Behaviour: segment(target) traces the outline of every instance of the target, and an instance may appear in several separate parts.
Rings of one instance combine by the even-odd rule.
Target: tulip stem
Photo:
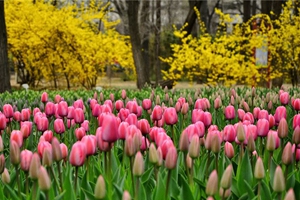
[[[278,192],[277,199],[280,200],[281,200],[282,196],[282,193],[280,192]]]
[[[133,199],[138,200],[138,196],[139,186],[139,181],[140,183],[139,177],[136,177],[135,191],[135,198]]]
[[[261,200],[261,194],[260,196],[261,188],[261,182],[259,179],[258,184],[257,197],[258,200]]]
[[[27,196],[29,191],[28,192],[29,187],[29,183],[28,172],[25,172],[25,180],[26,178],[25,182],[26,180],[25,185],[26,196]]]
[[[110,200],[112,197],[112,187],[111,187],[113,183],[112,184],[111,169],[111,148],[108,152],[107,157],[107,163],[108,169],[107,168],[108,183],[108,196]],[[111,145],[110,143],[109,145]]]
[[[21,193],[21,186],[19,174],[19,170],[17,164],[15,167],[16,172],[16,176],[18,187],[18,193],[20,200],[22,198]]]
[[[166,200],[168,196],[169,186],[170,181],[171,177],[171,172],[173,171],[169,170],[168,171],[166,186],[165,200]]]
[[[74,187],[75,194],[77,197],[77,186],[78,172],[78,166],[76,166],[75,169],[75,178],[74,182],[75,180]]]
[[[208,157],[207,162],[205,173],[206,174],[208,174],[208,169],[210,165],[211,161],[210,152],[209,149],[207,153]]]
[[[32,199],[36,199],[37,193],[37,180],[34,180],[33,185],[32,195]]]
[[[239,163],[241,163],[243,158],[244,150],[243,142],[242,144],[241,142],[240,149],[240,156]]]
[[[132,182],[131,180],[132,184],[133,195],[134,194],[135,194],[134,180],[133,171],[133,157],[130,157],[130,166],[131,178]]]
[[[263,157],[262,153],[263,155],[263,138],[261,137],[259,137],[260,141],[259,139],[260,144],[259,149],[260,147],[259,151],[260,149],[259,156]]]
[[[194,166],[194,159],[192,159],[191,166],[190,178],[189,183],[190,181],[190,185],[193,185],[194,169],[193,170]]]
[[[60,182],[61,191],[63,191],[63,182],[61,168],[60,163],[61,162],[57,161],[57,167],[59,176]]]
[[[172,139],[175,145],[177,143],[175,143],[174,130],[174,125],[171,125],[171,133]]]
[[[268,168],[270,171],[271,167],[271,162],[273,154],[273,151],[270,151],[270,153],[268,161]]]
[[[225,198],[225,194],[226,190],[224,189],[223,188],[222,199],[223,200],[227,199]]]
[[[44,191],[46,200],[49,200],[49,191]]]
[[[60,184],[59,183],[56,176],[52,165],[51,165],[50,169],[51,167],[51,172],[53,177],[58,189],[59,189],[60,193],[61,191]]]
[[[218,153],[215,153],[215,167],[217,174],[218,172]]]

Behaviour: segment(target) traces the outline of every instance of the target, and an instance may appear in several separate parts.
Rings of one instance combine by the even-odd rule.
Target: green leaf
[[[145,171],[141,177],[141,182],[144,184],[146,182],[152,177],[154,169],[153,167],[150,167],[146,172]]]
[[[296,191],[300,191],[300,182],[297,180],[296,179],[294,187],[295,199],[300,199],[300,192],[296,192]]]
[[[245,184],[247,190],[248,196],[251,200],[252,199],[256,196],[255,195],[253,191],[253,188],[245,181],[244,180]]]
[[[72,180],[74,180],[72,170],[70,165],[67,166],[66,174],[67,174],[64,180],[64,190],[66,191],[65,196],[64,200],[65,199],[69,199],[68,200],[72,199],[76,199],[76,197],[74,189],[73,182]]]
[[[15,192],[9,185],[5,185],[5,187],[8,191],[10,195],[9,197],[11,197],[8,199],[19,200],[19,198]]]
[[[115,183],[113,183],[113,185],[115,189],[115,194],[112,196],[117,196],[118,198],[116,199],[122,199],[123,193],[122,189],[119,187],[120,186]]]
[[[158,174],[158,178],[156,188],[154,194],[155,195],[153,199],[156,200],[160,200],[165,197],[166,191],[166,187],[164,183],[164,180],[160,172]]]
[[[268,186],[267,185],[263,179],[261,182],[261,199],[272,199],[270,190]]]
[[[67,192],[65,191],[63,191],[63,192],[59,194],[59,195],[54,198],[55,200],[59,200],[63,198],[65,193]]]
[[[146,199],[146,194],[145,189],[142,183],[141,185],[141,182],[140,182],[138,190],[138,199]]]
[[[89,191],[85,190],[87,189],[81,188],[81,190],[85,195],[86,199],[85,197],[84,199],[94,200],[95,199],[94,194]]]
[[[183,178],[181,174],[179,177],[179,178],[182,185],[181,184],[180,195],[180,199],[184,200],[185,199],[193,200],[194,199],[193,195],[191,191],[191,189],[188,184],[186,180],[186,179]]]
[[[250,185],[252,185],[253,177],[252,168],[248,154],[248,151],[246,150],[244,155],[243,157],[240,165],[238,165],[237,174],[237,184],[240,195],[242,195],[247,192],[247,187],[245,183],[246,182]]]

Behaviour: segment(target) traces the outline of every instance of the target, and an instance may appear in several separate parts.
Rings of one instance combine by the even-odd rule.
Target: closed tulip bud
[[[210,175],[207,182],[206,186],[206,190],[205,190],[207,195],[211,196],[215,196],[213,195],[217,194],[218,190],[218,175],[216,170],[213,170]]]
[[[75,108],[74,111],[74,120],[76,124],[80,124],[83,123],[84,119],[84,114],[83,109],[79,108]]]
[[[222,105],[222,102],[220,97],[217,97],[214,101],[214,107],[215,109],[219,109]]]
[[[48,191],[51,187],[51,180],[46,170],[42,165],[39,170],[38,176],[38,180],[39,188],[43,191]]]
[[[225,155],[230,159],[232,159],[234,156],[234,149],[232,144],[228,142],[226,142],[224,148]]]
[[[129,192],[125,190],[123,193],[122,200],[131,200],[131,197]]]
[[[286,194],[284,200],[296,200],[293,188],[290,188]]]
[[[81,141],[82,142],[85,144],[86,148],[86,155],[89,156],[94,155],[96,153],[97,147],[97,140],[95,135],[87,135],[83,137]]]
[[[193,160],[189,155],[188,153],[186,156],[186,165],[188,169],[191,169],[192,167]]]
[[[133,162],[133,167],[132,171],[133,175],[138,176],[136,177],[140,177],[143,174],[144,170],[144,162],[143,157],[140,151],[138,151],[135,156],[134,163]]]
[[[73,144],[70,154],[69,160],[71,165],[78,167],[78,166],[82,166],[84,164],[86,157],[86,148],[85,144],[80,141],[77,141],[77,142]]]
[[[276,140],[275,135],[271,133],[271,134],[269,133],[267,137],[266,149],[269,151],[274,151],[276,148]]]
[[[197,135],[193,135],[191,141],[190,145],[189,146],[189,156],[194,159],[198,157],[200,152],[200,150],[199,137]]]
[[[268,135],[269,129],[269,121],[266,119],[259,119],[257,122],[257,132],[258,136],[262,137],[266,137]]]
[[[149,160],[152,164],[156,164],[158,161],[158,156],[157,151],[154,144],[155,143],[151,143],[149,149]]]
[[[144,110],[148,110],[151,109],[152,105],[152,103],[150,99],[143,99],[142,104],[142,106]]]
[[[81,140],[86,134],[86,132],[84,128],[82,127],[78,127],[80,128],[76,128],[75,131],[75,135],[77,139],[77,140]]]
[[[156,105],[160,105],[161,101],[160,100],[160,96],[158,95],[156,95],[156,102],[155,100],[156,104]]]
[[[224,190],[221,186],[220,188],[219,193],[220,196],[225,198],[226,199],[230,196],[231,192],[231,189],[229,189],[225,190],[225,193]]]
[[[43,92],[41,96],[41,102],[46,103],[48,100],[48,96],[47,92]]]
[[[12,118],[13,116],[13,109],[11,105],[10,104],[7,104],[3,105],[3,114],[4,114],[6,118]]]
[[[62,152],[60,147],[60,143],[56,137],[54,137],[51,143],[52,147],[52,152],[53,160],[56,162],[60,161],[61,159],[62,161]]]
[[[60,101],[58,104],[58,106],[57,111],[59,116],[62,117],[67,117],[68,115],[68,105],[66,101]]]
[[[277,167],[274,174],[273,184],[272,184],[274,192],[280,192],[278,193],[285,191],[286,188],[284,175],[282,170],[280,166],[277,166]]]
[[[21,131],[17,130],[13,130],[11,133],[10,137],[10,141],[12,141],[16,142],[19,148],[22,147],[23,143],[23,135]]]
[[[158,147],[157,150],[158,159],[157,166],[161,166],[163,162],[163,156],[162,152],[161,147]]]
[[[29,170],[29,177],[34,180],[38,179],[39,170],[41,165],[41,162],[40,157],[38,153],[34,153],[31,160]]]
[[[62,144],[61,142],[60,147],[62,154],[62,159],[65,160],[67,159],[68,154],[68,150],[67,146],[63,143]]]
[[[275,111],[274,117],[277,124],[278,123],[279,123],[282,118],[285,118],[286,120],[287,116],[287,112],[285,107],[283,106],[278,106]]]
[[[280,95],[280,101],[282,105],[287,105],[289,102],[289,93],[285,92],[282,92]]]
[[[238,123],[236,133],[237,131],[237,138],[240,143],[243,143],[246,138],[245,133],[244,125],[242,123]]]
[[[53,161],[52,151],[52,147],[48,147],[44,149],[42,159],[42,165],[47,167],[52,165]]]
[[[64,123],[62,119],[55,119],[54,124],[54,129],[57,134],[61,134],[65,132],[65,127]]]
[[[53,132],[51,130],[47,130],[43,132],[43,136],[45,140],[46,141],[50,143],[52,140],[53,136]]]
[[[165,167],[170,170],[175,168],[177,163],[177,151],[175,147],[173,146],[171,146],[168,151],[166,157],[165,163]]]
[[[111,114],[106,114],[103,120],[102,127],[102,139],[107,142],[112,143],[118,140],[118,124],[117,120],[115,116]]]
[[[6,167],[1,175],[2,182],[5,184],[9,184],[10,182],[10,176],[8,170],[7,171]]]
[[[26,124],[24,124],[22,125],[20,130],[23,136],[23,139],[25,139],[29,137],[31,132],[30,126]]]
[[[265,171],[262,159],[259,157],[258,156],[255,166],[254,173],[254,177],[259,180],[263,179],[265,176]]]
[[[162,117],[163,111],[161,106],[157,105],[153,108],[153,110],[151,116],[152,116],[152,120],[157,121],[161,119],[162,119]]]
[[[5,168],[5,159],[4,154],[1,154],[0,157],[0,174],[2,174]]]
[[[187,152],[189,149],[189,137],[187,132],[185,131],[183,131],[180,136],[179,145],[179,149],[184,152]]]
[[[20,162],[20,148],[17,143],[13,140],[11,140],[10,145],[10,159],[12,164],[14,165],[18,165]]]
[[[227,120],[231,120],[235,118],[235,108],[231,105],[230,105],[226,107],[224,112],[225,116],[225,117]]]
[[[293,134],[292,139],[293,143],[297,144],[296,145],[300,144],[300,127],[298,126],[297,126],[294,131]]]
[[[220,185],[222,188],[227,190],[228,189],[231,187],[232,179],[232,169],[233,171],[232,165],[231,165],[227,166],[227,167],[222,176],[220,183]]]
[[[133,137],[129,135],[129,136],[126,137],[125,144],[125,154],[130,157],[134,155],[136,151],[133,139]]]
[[[97,180],[95,187],[94,193],[94,197],[97,199],[101,199],[100,200],[105,198],[106,194],[106,186],[105,181],[102,175],[100,175]]]
[[[26,149],[27,150],[23,150],[20,155],[20,166],[22,170],[26,172],[30,170],[29,169],[31,161],[33,154],[32,152]]]
[[[252,152],[256,150],[256,147],[253,135],[251,134],[249,134],[248,139],[247,148],[249,152]]]
[[[220,138],[218,134],[217,133],[213,133],[210,141],[211,145],[211,151],[214,153],[219,153],[221,148]]]
[[[288,165],[292,163],[293,161],[293,157],[292,146],[290,142],[288,142],[284,148],[282,155],[282,163],[286,165]]]
[[[278,128],[278,134],[279,138],[283,139],[283,138],[287,137],[288,133],[288,126],[287,122],[285,118],[282,118],[279,123]]]
[[[183,104],[181,108],[181,112],[184,116],[185,115],[188,113],[189,108],[189,104],[187,102]]]

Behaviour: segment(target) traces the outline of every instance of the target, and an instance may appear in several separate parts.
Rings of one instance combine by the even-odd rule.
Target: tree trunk
[[[256,12],[257,4],[256,0],[252,0],[252,16],[256,15]]]
[[[139,0],[126,0],[127,8],[128,19],[129,31],[130,39],[132,47],[134,61],[137,77],[137,87],[140,89],[145,86],[146,83],[150,83],[150,78],[146,76],[145,64],[142,52],[141,42],[139,30],[138,16],[139,6]]]
[[[197,18],[197,16],[195,12],[194,7],[196,7],[200,12],[202,1],[198,0],[193,3],[195,4],[191,4],[194,2],[190,1],[190,4],[191,2],[189,12],[185,20],[185,23],[183,23],[188,25],[186,27],[185,25],[184,31],[187,31],[186,36],[190,34],[191,34],[194,24]]]
[[[275,15],[272,15],[272,19],[278,19],[281,13],[282,9],[282,5],[283,5],[285,1],[281,0],[276,0],[278,1],[274,1],[273,4],[273,9],[272,9]]]
[[[157,86],[160,79],[160,58],[159,60],[160,52],[160,39],[161,21],[161,0],[156,0],[156,18],[155,41],[155,63],[156,79],[156,86]]]
[[[271,0],[265,0],[261,1],[261,10],[263,14],[266,14],[270,16],[270,12],[272,8],[273,1]]]
[[[142,33],[142,47],[143,51],[142,52],[145,64],[145,68],[146,76],[149,77],[150,77],[151,73],[150,72],[150,63],[149,44],[150,30],[151,32],[150,23],[150,1],[146,0],[148,1],[143,1],[142,4],[140,20],[141,28],[140,32]]]
[[[8,62],[7,43],[7,37],[5,20],[4,5],[4,1],[0,1],[0,93],[7,91],[11,92],[10,77],[9,66]]]
[[[243,3],[243,22],[247,22],[251,17],[251,9],[250,11],[251,6],[249,5],[251,5],[251,1],[247,0],[244,0]]]

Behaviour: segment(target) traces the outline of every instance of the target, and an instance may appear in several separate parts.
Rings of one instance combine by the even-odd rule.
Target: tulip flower
[[[83,109],[79,108],[75,108],[74,111],[74,120],[76,124],[80,124],[83,123],[84,119],[84,114]]]
[[[4,154],[1,154],[0,157],[0,174],[2,174],[5,168],[5,159]]]
[[[225,117],[227,120],[233,120],[235,117],[235,108],[231,105],[230,105],[226,107],[224,111]]]
[[[66,101],[60,101],[58,104],[58,106],[57,111],[59,116],[63,118],[68,116],[68,105]]]
[[[0,113],[0,131],[3,130],[5,130],[6,126],[7,126],[6,117],[4,114]]]
[[[280,94],[280,101],[282,105],[287,105],[289,102],[289,93],[288,92],[284,92]]]
[[[41,102],[46,103],[48,102],[48,96],[47,92],[43,92],[41,96]]]
[[[1,175],[1,179],[4,184],[9,184],[10,182],[10,176],[8,171],[6,167]]]
[[[23,171],[28,172],[29,170],[30,165],[33,154],[32,152],[26,149],[22,151],[21,150],[20,157],[20,166]]]
[[[5,117],[9,119],[10,118],[12,118],[14,113],[13,110],[12,106],[9,104],[4,104],[3,107],[3,113],[5,116]]]
[[[206,184],[206,191],[205,189],[206,194],[210,196],[215,196],[213,195],[217,194],[218,190],[218,175],[216,170],[213,170],[209,176],[208,180]]]
[[[106,195],[106,186],[105,181],[102,175],[101,174],[98,178],[95,186],[94,195],[95,198],[101,200],[99,199],[104,199]]]
[[[111,114],[105,114],[104,119],[103,117],[102,128],[102,139],[107,142],[112,143],[118,140],[118,125],[117,120],[115,116]]]
[[[148,110],[151,109],[152,105],[152,103],[150,99],[143,99],[142,104],[142,106],[144,110]]]
[[[287,116],[287,112],[285,107],[284,106],[280,106],[276,108],[274,116],[276,124],[278,124],[282,118],[285,118],[286,120]]]

